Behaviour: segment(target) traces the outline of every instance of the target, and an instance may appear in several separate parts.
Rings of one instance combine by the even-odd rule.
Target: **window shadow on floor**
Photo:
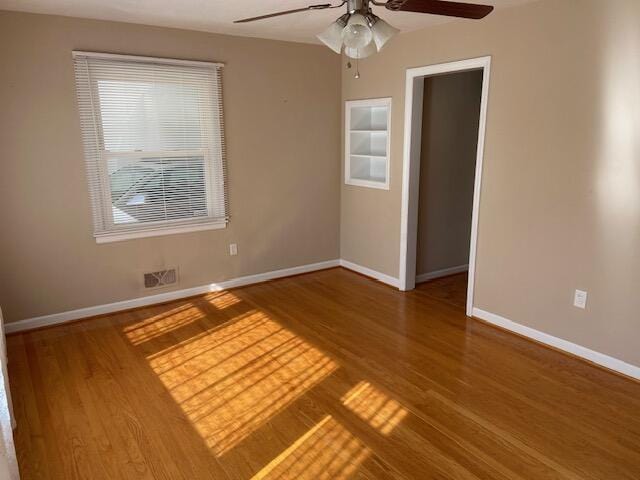
[[[368,381],[344,372],[339,362],[284,324],[277,314],[265,311],[243,300],[232,291],[214,293],[179,303],[131,313],[129,321],[119,326],[120,334],[134,350],[144,369],[145,382],[158,382],[168,395],[183,418],[200,440],[201,456],[206,451],[230,478],[352,478],[373,465],[376,470],[386,470],[367,444],[351,431],[353,424],[362,423],[360,428],[380,437],[388,436],[407,414],[407,410]]]

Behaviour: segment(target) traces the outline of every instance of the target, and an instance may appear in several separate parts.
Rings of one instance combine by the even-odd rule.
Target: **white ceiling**
[[[315,36],[347,9],[345,8],[303,12],[245,24],[232,24],[233,20],[321,3],[329,3],[331,0],[0,0],[0,10],[10,10],[135,23],[264,38],[303,42],[316,43]],[[373,7],[374,12],[402,31],[410,31],[453,20],[451,18],[417,13],[391,12],[382,7]],[[499,8],[525,3],[532,0],[486,0],[475,2],[494,5]],[[333,0],[333,4],[339,4],[341,0]]]

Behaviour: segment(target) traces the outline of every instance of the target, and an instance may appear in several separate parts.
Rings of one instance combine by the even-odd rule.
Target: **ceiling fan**
[[[342,53],[343,45],[345,54],[351,58],[358,59],[365,58],[379,51],[399,30],[373,14],[371,5],[384,7],[392,11],[404,11],[448,16],[471,19],[482,19],[493,11],[493,6],[438,0],[388,0],[384,2],[376,0],[345,0],[338,4],[320,4],[238,20],[233,23],[245,23],[305,11],[341,8],[346,4],[348,12],[341,16],[324,31],[317,36],[322,42],[338,54]]]

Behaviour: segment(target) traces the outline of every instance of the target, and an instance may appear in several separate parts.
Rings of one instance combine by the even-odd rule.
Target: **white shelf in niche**
[[[386,98],[365,100],[347,101],[345,105],[345,125],[346,129],[345,142],[345,183],[351,185],[389,190],[390,152],[390,130],[391,98]]]
[[[386,155],[365,154],[351,154],[351,157],[355,157],[370,158],[385,159],[386,161]]]

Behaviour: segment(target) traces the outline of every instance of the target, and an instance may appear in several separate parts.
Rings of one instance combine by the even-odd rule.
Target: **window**
[[[228,219],[221,91],[221,64],[78,52],[74,52],[77,92],[96,240],[100,242],[224,227]]]

